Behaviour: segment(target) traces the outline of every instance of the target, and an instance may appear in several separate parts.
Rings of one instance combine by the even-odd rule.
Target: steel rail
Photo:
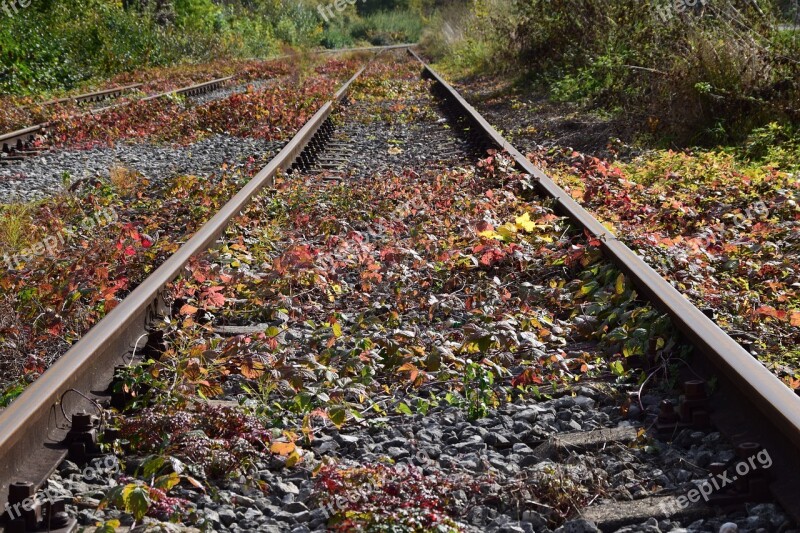
[[[6,152],[17,147],[15,145],[20,141],[26,142],[33,139],[35,135],[42,131],[48,123],[44,123],[32,126],[11,132],[0,135],[0,150]]]
[[[15,131],[0,135],[0,149],[4,152],[8,152],[16,148],[17,142],[26,142],[32,140],[36,135],[45,131],[52,121],[49,121]],[[148,101],[168,96],[173,94],[190,96],[198,94],[221,87],[224,83],[234,78],[233,75],[227,77],[219,78],[169,91],[156,94],[136,101]],[[131,101],[114,104],[98,108],[75,114],[77,117],[93,115],[112,109],[131,104]],[[137,87],[142,84],[135,84],[127,87]]]
[[[108,98],[112,96],[118,95],[125,91],[135,89],[142,86],[142,82],[133,84],[112,88],[97,91],[88,93],[51,100],[36,104],[37,103],[31,104],[25,107],[40,106],[45,106],[68,102],[76,102],[97,101]]]
[[[229,76],[220,78],[170,91],[168,91],[147,97],[140,100],[141,101],[147,101],[171,95],[183,95],[190,96],[213,89],[220,87],[225,82],[234,78],[234,76]]]
[[[694,305],[648,264],[595,218],[541,170],[508,142],[444,79],[409,48],[409,53],[421,63],[425,76],[433,79],[445,98],[455,104],[476,127],[485,134],[493,145],[509,154],[523,171],[531,175],[536,182],[539,193],[554,200],[556,211],[568,218],[597,238],[606,257],[627,274],[638,289],[654,304],[669,315],[682,334],[735,386],[741,397],[754,406],[771,424],[773,428],[789,441],[796,451],[800,446],[800,398],[771,372]],[[795,499],[797,488],[792,486],[793,497],[776,493],[777,498],[794,515],[800,514],[800,500]],[[785,443],[778,443],[783,449]]]
[[[66,423],[60,413],[63,408],[68,414],[90,405],[77,394],[66,394],[72,389],[87,393],[105,390],[112,376],[114,365],[124,363],[124,356],[142,345],[147,326],[163,309],[162,292],[167,284],[174,280],[192,257],[205,251],[215,243],[232,219],[240,213],[260,190],[273,184],[277,173],[288,168],[328,117],[336,104],[344,99],[352,84],[367,67],[363,66],[318,110],[279,153],[183,245],[136,288],[114,309],[90,330],[65,354],[24,391],[8,408],[0,412],[0,503],[6,500],[10,483],[19,480],[31,482],[39,488],[67,453],[60,443],[67,432]]]
[[[333,49],[324,49],[317,52],[319,53],[341,53],[361,51],[383,51],[399,49],[409,49],[418,43],[403,43],[405,44],[387,45],[380,46],[360,47]]]

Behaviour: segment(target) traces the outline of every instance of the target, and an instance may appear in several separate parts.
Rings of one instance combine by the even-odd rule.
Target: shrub
[[[733,0],[707,0],[695,9],[677,10],[670,0],[475,0],[467,5],[453,3],[436,18],[423,39],[426,51],[448,69],[465,74],[488,70],[512,70],[531,77],[557,100],[582,101],[591,106],[623,111],[629,120],[647,124],[677,142],[715,142],[741,139],[752,129],[775,120],[796,121],[800,102],[800,79],[799,43],[795,33],[780,25],[782,13],[771,1],[737,3]]]

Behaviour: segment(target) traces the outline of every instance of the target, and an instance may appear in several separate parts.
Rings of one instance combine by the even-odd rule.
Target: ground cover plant
[[[166,98],[134,103],[90,116],[66,117],[53,123],[51,127],[53,140],[60,146],[90,147],[99,144],[111,144],[128,139],[186,144],[215,133],[254,137],[270,140],[289,138],[289,133],[299,128],[334,91],[339,84],[356,69],[357,60],[332,63],[330,70],[321,68],[319,72],[310,71],[308,77],[301,70],[290,69],[294,75],[279,77],[275,82],[259,88],[250,87],[247,91],[198,105],[186,100]]]
[[[342,495],[352,504],[334,508],[327,525],[341,529],[387,525],[418,532],[435,526],[445,531],[461,531],[459,518],[474,498],[501,503],[500,487],[485,475],[453,478],[446,472],[422,473],[386,463],[344,464],[311,452],[324,427],[366,427],[448,406],[476,420],[517,398],[540,397],[543,390],[564,389],[586,380],[663,372],[687,353],[666,317],[639,299],[624,275],[600,258],[599,242],[570,227],[546,202],[528,198],[530,178],[515,171],[508,157],[494,153],[463,168],[448,168],[429,161],[425,166],[348,181],[332,180],[324,173],[280,177],[272,190],[260,196],[231,225],[221,246],[194,259],[171,288],[172,312],[160,325],[163,354],[125,372],[117,386],[126,395],[120,422],[128,440],[145,439],[168,426],[167,438],[144,452],[179,457],[188,464],[205,462],[179,434],[201,429],[196,406],[207,400],[227,401],[269,429],[268,450],[251,450],[250,459],[274,469],[313,469],[317,479],[314,495],[323,506]],[[355,86],[352,98],[375,104],[389,98],[395,114],[364,113],[372,120],[402,123],[410,113],[420,121],[426,112],[410,105],[429,90],[412,61],[374,67]],[[556,525],[590,497],[586,482],[582,486],[545,470],[525,482]],[[468,493],[460,504],[454,503],[436,489],[457,484]],[[223,442],[207,444],[213,449],[227,450]],[[603,480],[591,481],[602,491]],[[159,404],[160,414],[147,409]]]
[[[547,167],[553,177],[602,221],[611,225],[618,235],[698,306],[712,310],[718,324],[794,388],[800,388],[797,345],[800,340],[800,280],[796,266],[799,261],[800,182],[796,179],[797,157],[788,156],[776,145],[769,160],[744,160],[729,151],[655,152],[626,163],[616,163],[571,151],[530,155],[533,160]],[[756,136],[750,146],[755,150]]]
[[[797,344],[800,321],[797,270],[798,171],[800,154],[796,127],[778,120],[753,129],[738,143],[670,150],[649,148],[637,134],[645,124],[591,114],[571,103],[558,103],[511,84],[502,76],[483,76],[479,82],[464,79],[462,86],[466,92],[477,86],[471,100],[505,135],[605,224],[615,228],[617,234],[743,346],[793,388],[798,388]]]
[[[201,179],[195,176],[174,176],[166,182],[152,183],[127,168],[112,168],[105,179],[81,179],[70,185],[72,177],[64,176],[69,189],[60,195],[32,204],[2,206],[3,217],[0,223],[2,270],[0,274],[0,300],[2,307],[2,323],[0,327],[0,359],[3,365],[3,403],[7,403],[20,392],[24,384],[34,379],[86,331],[110,310],[236,192],[265,162],[252,160],[243,169],[227,171],[225,164],[215,176]],[[268,132],[271,139],[287,140],[323,100],[331,97],[336,84],[334,80],[351,75],[352,62],[333,60],[320,76],[310,71],[306,87],[269,89],[269,102],[281,112],[247,116],[247,130],[236,130],[241,136]],[[141,116],[151,122],[159,117]],[[252,92],[238,98],[252,98]]]
[[[168,91],[219,78],[235,75],[238,82],[245,82],[279,77],[289,74],[289,63],[280,60],[268,61],[243,61],[219,60],[208,63],[196,64],[181,64],[169,67],[146,68],[118,75],[109,80],[98,81],[95,85],[83,87],[55,95],[39,96],[19,96],[7,95],[0,97],[0,131],[7,132],[86,111],[92,107],[98,107],[97,103],[75,104],[71,102],[43,105],[46,101],[104,89],[142,83],[140,87],[113,101],[113,103]],[[106,101],[98,105],[110,105]]]

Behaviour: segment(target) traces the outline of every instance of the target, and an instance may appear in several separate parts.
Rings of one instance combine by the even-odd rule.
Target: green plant
[[[3,205],[0,209],[0,247],[0,252],[16,252],[30,244],[32,235],[34,234],[32,226],[32,217],[33,207],[29,204],[14,203]]]
[[[24,391],[26,384],[22,382],[17,382],[17,383],[8,388],[4,390],[0,393],[0,408],[6,407]]]
[[[467,411],[469,419],[478,419],[486,416],[490,408],[495,406],[499,403],[493,388],[495,376],[493,372],[487,369],[481,364],[470,361],[465,365],[463,378],[464,394],[467,405]]]
[[[483,72],[513,72],[526,87],[534,86],[559,101],[575,101],[622,116],[640,127],[643,133],[657,132],[673,142],[711,144],[741,140],[748,132],[771,121],[796,122],[800,91],[795,81],[800,75],[800,64],[797,60],[800,40],[788,37],[780,28],[785,20],[773,1],[743,8],[732,0],[704,4],[702,9],[677,14],[669,2],[628,0],[609,2],[600,0],[479,0],[447,7],[433,18],[422,39],[423,49],[449,73],[460,76]]]
[[[416,42],[421,35],[423,23],[419,16],[408,10],[397,10],[393,11],[381,11],[367,16],[361,21],[354,24],[351,31],[354,38],[366,40],[375,45],[385,45],[406,42]]]

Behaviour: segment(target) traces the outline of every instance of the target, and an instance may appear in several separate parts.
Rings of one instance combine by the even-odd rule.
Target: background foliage
[[[107,78],[115,74],[149,66],[169,65],[185,61],[203,61],[223,57],[264,57],[278,54],[286,46],[305,48],[316,46],[336,47],[416,41],[421,31],[426,7],[422,0],[362,0],[326,21],[319,13],[317,6],[329,4],[321,0],[34,0],[28,8],[20,8],[11,16],[0,9],[0,93],[23,94],[73,88],[88,80]]]
[[[475,0],[453,3],[439,12],[423,39],[427,52],[451,71],[466,73],[486,71],[524,72],[526,82],[535,81],[557,100],[580,101],[594,107],[621,113],[641,122],[644,129],[665,136],[667,140],[692,143],[713,143],[742,138],[753,129],[775,120],[785,122],[796,121],[800,102],[798,79],[800,60],[800,33],[792,29],[798,16],[792,2],[725,0],[682,3],[665,0]],[[697,9],[679,8],[690,3],[698,5]]]

